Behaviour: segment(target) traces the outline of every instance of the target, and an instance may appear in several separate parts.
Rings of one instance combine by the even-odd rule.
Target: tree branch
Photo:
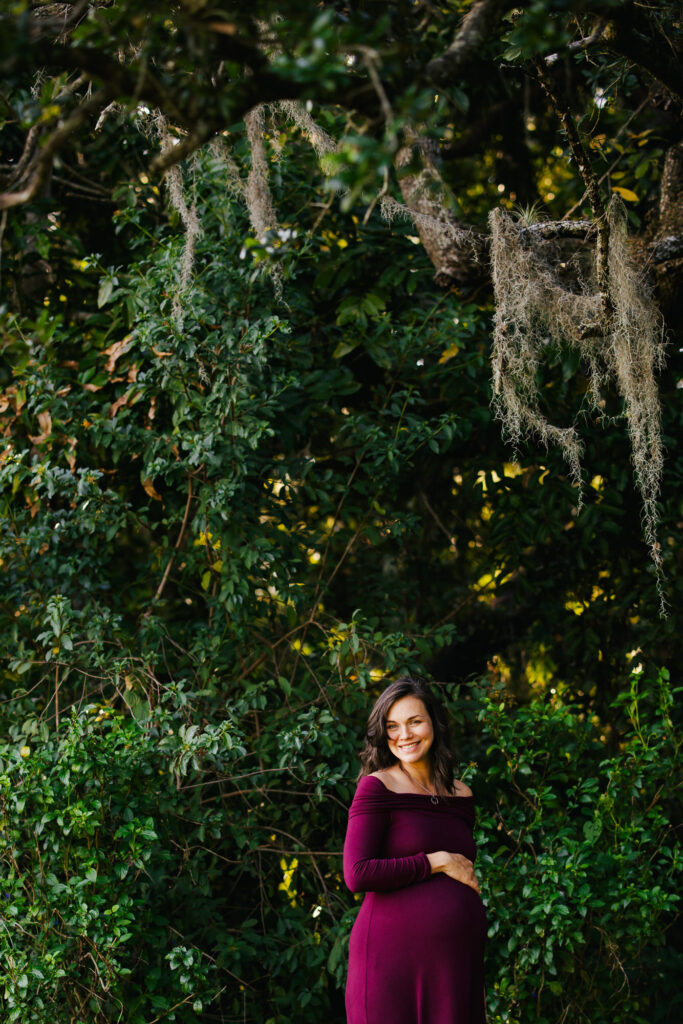
[[[598,22],[590,35],[581,39],[569,42],[565,48],[564,52],[568,54],[572,54],[586,50],[602,39],[604,35],[608,22],[607,18],[602,18]],[[545,62],[547,66],[551,66],[562,56],[562,52],[555,52],[545,57]]]
[[[454,40],[444,53],[430,61],[426,69],[427,78],[436,84],[447,84],[462,73],[463,69],[475,59],[502,13],[509,4],[509,0],[477,0],[465,16]]]
[[[0,70],[4,74],[15,74],[26,69],[28,63],[33,70],[36,66],[52,71],[82,71],[89,80],[98,80],[104,83],[110,98],[144,100],[153,106],[162,108],[169,118],[186,127],[191,128],[167,85],[163,85],[150,70],[147,64],[126,64],[93,47],[56,44],[51,40],[40,38],[29,47],[18,47],[13,56],[3,61]],[[0,19],[0,31],[4,28]]]
[[[548,240],[559,238],[580,238],[585,239],[597,230],[595,221],[540,221],[520,228],[519,233],[522,238],[526,235],[539,237]]]
[[[39,194],[48,178],[56,152],[92,113],[106,103],[109,96],[107,88],[103,87],[71,113],[48,138],[42,147],[40,147],[27,167],[27,181],[22,190],[0,194],[0,211],[32,201]]]
[[[8,165],[11,172],[4,187],[8,188],[16,182],[20,180],[25,169],[35,155],[35,152],[43,126],[33,125],[29,130],[27,134],[22,154],[15,166]]]

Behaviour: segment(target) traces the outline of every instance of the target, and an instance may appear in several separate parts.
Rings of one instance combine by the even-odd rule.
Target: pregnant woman
[[[482,1024],[486,1021],[483,980],[483,957],[487,920],[473,866],[476,852],[472,834],[474,815],[472,792],[465,784],[454,780],[445,714],[428,688],[420,681],[404,677],[389,685],[377,700],[369,717],[359,783],[351,806],[344,849],[344,878],[351,891],[367,893],[351,933],[346,998],[347,1024]]]

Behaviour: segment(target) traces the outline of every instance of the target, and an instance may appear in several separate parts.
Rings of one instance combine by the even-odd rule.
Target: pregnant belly
[[[408,940],[413,950],[423,947],[426,955],[428,950],[446,944],[446,948],[460,944],[483,947],[486,933],[486,913],[480,896],[470,887],[443,874],[438,874],[418,884],[388,893],[374,893],[371,900],[371,918],[368,923],[375,939],[393,946],[402,939]]]

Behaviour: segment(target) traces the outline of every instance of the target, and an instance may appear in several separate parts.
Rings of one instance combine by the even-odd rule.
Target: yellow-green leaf
[[[639,202],[639,197],[635,192],[627,188],[620,186],[613,186],[612,191],[618,194],[623,199],[629,202]]]
[[[451,344],[444,350],[439,360],[439,364],[445,363],[457,355],[459,351],[459,346],[456,344]]]

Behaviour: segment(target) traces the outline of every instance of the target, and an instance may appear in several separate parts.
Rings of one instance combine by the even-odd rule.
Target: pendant
[[[432,795],[430,799],[431,799],[431,803],[435,806],[439,804],[439,800],[437,795]]]

